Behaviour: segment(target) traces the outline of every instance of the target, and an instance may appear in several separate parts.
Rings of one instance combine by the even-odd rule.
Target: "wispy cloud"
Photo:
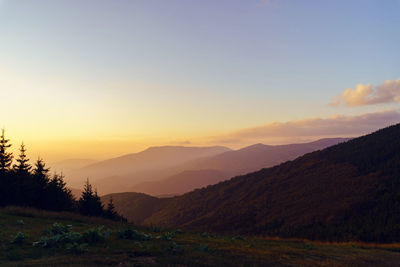
[[[391,103],[400,102],[400,78],[396,80],[387,80],[382,84],[375,87],[370,84],[358,84],[355,89],[349,88],[344,91],[341,95],[335,97],[333,102],[329,105],[336,106],[342,105],[351,106],[361,106],[377,104],[386,103]]]
[[[221,136],[215,136],[209,139],[214,143],[221,143],[234,145],[256,143],[260,142],[268,144],[279,143],[288,143],[300,141],[308,141],[328,137],[353,137],[372,132],[383,127],[400,122],[400,112],[397,110],[387,110],[374,113],[370,113],[353,116],[338,115],[327,118],[314,118],[284,122],[273,122],[260,126],[237,131]]]

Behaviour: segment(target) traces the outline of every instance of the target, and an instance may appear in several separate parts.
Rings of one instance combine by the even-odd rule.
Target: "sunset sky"
[[[275,144],[307,141],[322,137],[345,136],[357,136],[400,121],[400,0],[312,0],[204,0],[200,1],[154,0],[135,1],[121,0],[0,0],[0,123],[15,146],[24,140],[33,159],[39,155],[50,161],[72,158],[100,159],[141,150],[152,145],[220,145],[236,148],[255,143]]]

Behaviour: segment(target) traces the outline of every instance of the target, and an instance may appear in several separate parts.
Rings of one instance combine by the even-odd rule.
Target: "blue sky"
[[[35,139],[43,125],[51,123],[55,128],[39,134],[49,140],[74,140],[115,138],[143,145],[223,134],[240,129],[254,127],[275,121],[280,122],[338,115],[353,116],[397,108],[397,101],[383,103],[353,106],[340,105],[335,107],[329,105],[333,98],[348,88],[355,88],[357,84],[381,85],[387,80],[397,80],[400,76],[400,54],[398,50],[400,39],[400,1],[391,0],[377,1],[362,0],[308,1],[281,0],[181,1],[174,0],[152,1],[68,0],[64,1],[38,0],[0,0],[0,76],[0,88],[3,96],[9,94],[9,100],[0,111],[15,109],[3,122],[17,139]]]

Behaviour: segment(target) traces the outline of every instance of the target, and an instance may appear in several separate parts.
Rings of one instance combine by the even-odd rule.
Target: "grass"
[[[0,266],[158,266],[264,266],[268,265],[277,266],[397,266],[400,262],[400,244],[373,244],[352,242],[348,243],[336,243],[314,242],[307,240],[286,239],[242,236],[221,236],[209,233],[191,233],[179,231],[169,231],[155,227],[149,228],[136,227],[125,223],[114,222],[98,218],[90,218],[68,213],[56,213],[16,207],[0,209]],[[74,253],[62,248],[45,248],[38,246],[32,246],[33,242],[38,241],[55,222],[65,225],[72,225],[72,230],[82,233],[90,229],[95,229],[102,225],[111,231],[111,235],[103,242],[88,245],[83,253]],[[132,238],[124,239],[120,232],[126,229],[134,229],[138,231],[133,234],[129,232]],[[151,238],[142,238],[140,233]],[[18,242],[13,242],[17,236]]]

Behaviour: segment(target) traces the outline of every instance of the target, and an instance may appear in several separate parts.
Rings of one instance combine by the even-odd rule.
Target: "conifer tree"
[[[70,190],[66,187],[66,183],[64,181],[64,176],[61,174],[57,174],[55,173],[53,177],[48,184],[46,191],[48,194],[48,208],[54,210],[70,210],[74,208],[74,200]]]
[[[18,175],[29,175],[32,167],[29,163],[28,165],[29,159],[27,158],[26,151],[27,151],[23,142],[22,143],[20,148],[20,152],[19,157],[17,160],[16,158],[17,164],[13,166],[14,168],[15,173]]]
[[[43,160],[44,159],[39,158],[38,159],[35,164],[35,167],[33,171],[33,176],[38,184],[43,188],[48,184],[50,179],[48,174],[49,172],[49,170],[46,166]]]
[[[48,185],[50,181],[49,173],[49,169],[47,168],[46,167],[44,161],[40,158],[39,157],[35,164],[35,167],[32,174],[35,196],[34,203],[32,203],[38,207],[43,208],[47,207],[46,206],[46,202],[51,200],[49,199],[48,198]]]
[[[7,150],[7,149],[11,147],[11,144],[9,144],[9,139],[6,139],[5,136],[5,131],[6,130],[2,129],[2,134],[0,138],[0,174],[3,174],[9,171],[11,166],[13,157],[12,153],[8,153]]]
[[[90,216],[100,216],[104,215],[104,209],[102,204],[100,198],[97,193],[97,190],[93,191],[92,186],[89,182],[88,178],[85,184],[83,192],[82,193],[81,197],[78,202],[79,210],[82,214]]]
[[[116,219],[118,216],[117,212],[115,210],[115,206],[114,206],[112,197],[110,197],[110,199],[107,205],[107,208],[105,212],[106,217],[112,219]]]

